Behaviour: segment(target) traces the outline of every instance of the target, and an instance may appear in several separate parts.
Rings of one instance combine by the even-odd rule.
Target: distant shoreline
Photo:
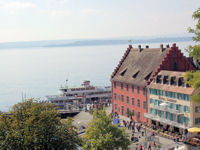
[[[25,48],[45,48],[64,47],[69,47],[88,46],[94,46],[113,45],[119,45],[128,44],[126,45],[133,44],[140,44],[147,43],[145,44],[154,43],[179,42],[183,42],[192,41],[192,37],[188,36],[183,36],[181,37],[162,37],[136,38],[129,38],[119,39],[121,38],[115,39],[93,39],[73,40],[59,40],[45,41],[41,41],[23,42],[14,42],[0,43],[0,49],[6,49]]]

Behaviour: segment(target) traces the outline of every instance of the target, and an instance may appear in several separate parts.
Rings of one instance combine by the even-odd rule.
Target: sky
[[[200,7],[200,0],[0,0],[0,42],[30,41],[47,40],[77,39],[98,38],[107,38],[141,36],[154,36],[158,35],[181,34],[187,33],[187,29],[189,26],[194,27],[195,22],[192,18],[192,13]]]

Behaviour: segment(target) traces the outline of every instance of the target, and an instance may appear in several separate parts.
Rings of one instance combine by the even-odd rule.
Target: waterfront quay
[[[148,145],[151,144],[151,149],[154,150],[158,149],[158,147],[154,147],[153,144],[154,140],[155,142],[156,146],[161,145],[162,150],[168,150],[174,148],[180,148],[177,150],[184,150],[186,149],[184,144],[181,142],[174,142],[174,140],[166,138],[158,134],[154,135],[156,136],[151,136],[153,129],[146,130],[146,134],[144,134],[142,137],[142,132],[144,132],[145,133],[145,129],[143,128],[142,127],[139,133],[136,128],[135,126],[135,129],[134,136],[139,139],[137,140],[139,141],[135,142],[132,141],[130,146],[130,150],[139,150],[140,145],[147,149]],[[88,112],[82,111],[74,117],[73,118],[74,122],[73,123],[78,129],[80,134],[81,133],[82,133],[84,129],[88,127],[89,122],[92,120],[92,115]],[[119,115],[119,118],[120,124],[119,128],[126,128],[126,131],[128,134],[131,141],[132,133],[133,133],[132,130],[128,130],[128,127],[124,127],[123,124],[123,120],[126,121],[130,121],[130,117],[129,119],[128,117]],[[106,112],[110,114],[112,111],[112,106],[108,106],[110,107],[106,107]],[[139,125],[141,123],[135,123]]]

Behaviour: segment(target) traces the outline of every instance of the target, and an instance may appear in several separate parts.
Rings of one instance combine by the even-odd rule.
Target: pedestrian
[[[149,144],[148,149],[149,150],[151,150],[151,144]]]
[[[136,125],[132,124],[132,130],[135,130],[135,126]]]
[[[142,150],[142,145],[140,145],[140,150]]]
[[[153,145],[156,149],[156,144],[154,140],[153,143]]]
[[[142,136],[144,136],[144,132],[142,130]]]
[[[131,128],[131,123],[129,123],[128,126],[128,130],[132,129]]]

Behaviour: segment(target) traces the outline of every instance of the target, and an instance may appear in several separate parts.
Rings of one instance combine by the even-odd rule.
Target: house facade
[[[160,71],[154,78],[153,80],[148,87],[149,95],[149,102],[148,113],[145,113],[145,117],[149,119],[151,123],[155,125],[156,126],[162,127],[163,129],[181,133],[183,133],[184,129],[187,129],[193,127],[199,127],[200,125],[200,104],[195,102],[191,101],[191,97],[195,94],[197,94],[198,91],[186,84],[184,77],[185,72],[167,71]]]
[[[183,72],[189,70],[195,70],[195,68],[191,62],[184,56],[174,43],[171,48],[168,44],[165,48],[161,43],[160,48],[149,48],[149,46],[142,48],[139,44],[138,48],[134,48],[130,45],[127,49],[123,56],[118,65],[111,76],[112,92],[112,110],[120,115],[124,115],[127,116],[128,111],[134,112],[133,120],[147,123],[147,118],[143,115],[148,112],[149,99],[149,95],[147,91],[147,87],[152,81],[155,76],[162,70],[177,71],[181,71]]]

